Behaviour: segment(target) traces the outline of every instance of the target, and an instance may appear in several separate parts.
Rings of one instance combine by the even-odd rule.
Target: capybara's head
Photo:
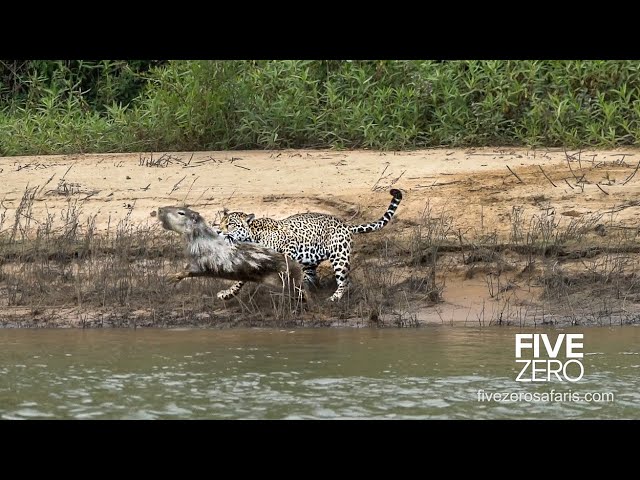
[[[188,209],[190,208],[182,207],[167,206],[158,208],[157,215],[164,228],[182,234],[189,232],[198,224],[204,221],[198,212]],[[150,216],[156,216],[154,211]]]

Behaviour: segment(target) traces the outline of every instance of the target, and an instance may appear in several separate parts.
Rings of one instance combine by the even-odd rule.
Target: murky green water
[[[37,418],[157,419],[238,418],[246,419],[381,418],[640,418],[640,328],[634,327],[557,330],[529,330],[525,332],[549,333],[553,339],[560,332],[584,333],[584,378],[576,383],[523,384],[515,381],[519,369],[514,360],[514,334],[522,331],[514,329],[437,327],[414,330],[217,330],[0,330],[0,417],[4,419]],[[613,393],[615,401],[599,402],[571,401],[479,401],[479,389],[487,393],[541,393],[553,391],[563,393]]]

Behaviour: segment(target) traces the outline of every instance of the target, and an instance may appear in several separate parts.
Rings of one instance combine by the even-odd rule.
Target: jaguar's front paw
[[[235,295],[233,291],[228,289],[227,290],[223,290],[218,292],[217,294],[217,298],[221,300],[228,300],[234,297]]]

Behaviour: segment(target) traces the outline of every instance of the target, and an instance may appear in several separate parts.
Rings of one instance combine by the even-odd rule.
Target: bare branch
[[[520,183],[524,184],[524,183],[520,177],[507,165],[506,164],[507,169],[518,179]]]
[[[547,175],[542,168],[542,166],[540,165],[538,165],[539,168],[543,174],[551,184],[555,187],[558,187],[553,182]]]

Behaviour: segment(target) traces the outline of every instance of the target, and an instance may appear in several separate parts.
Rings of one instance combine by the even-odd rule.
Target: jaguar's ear
[[[247,225],[248,224],[249,224],[255,219],[255,215],[253,214],[248,214],[246,218]]]

